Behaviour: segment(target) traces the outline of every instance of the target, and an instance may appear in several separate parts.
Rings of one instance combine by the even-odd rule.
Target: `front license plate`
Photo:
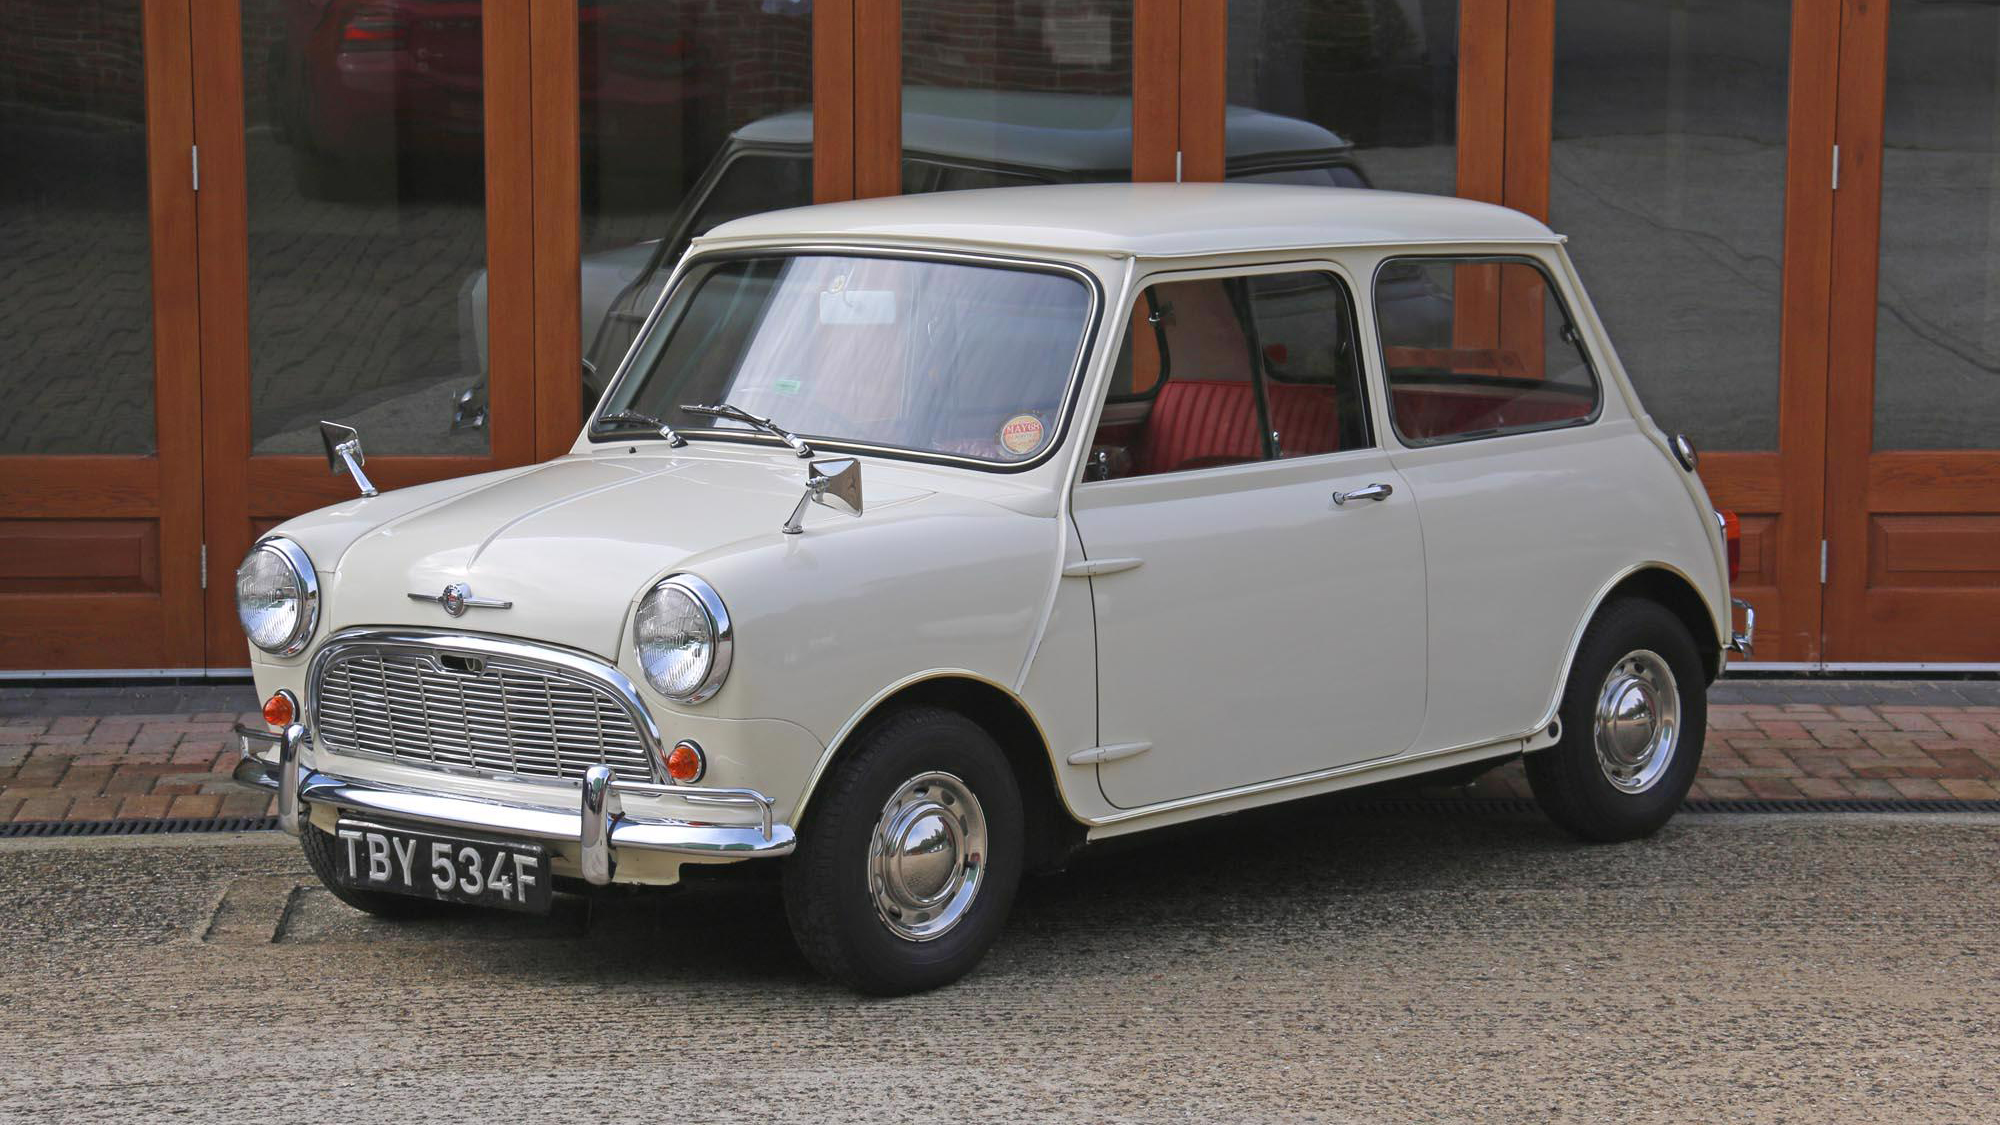
[[[344,819],[337,823],[336,873],[341,883],[354,888],[533,913],[548,913],[552,898],[547,848],[541,844],[460,837]]]

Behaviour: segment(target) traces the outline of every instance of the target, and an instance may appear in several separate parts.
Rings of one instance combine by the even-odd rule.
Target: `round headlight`
[[[656,585],[642,600],[634,617],[635,652],[649,684],[664,695],[678,702],[699,703],[716,694],[729,672],[732,643],[729,619],[721,599],[707,583],[690,575],[675,575]]]
[[[309,558],[299,546],[288,539],[274,538],[258,543],[247,555],[236,573],[236,596],[240,622],[251,642],[266,652],[288,657],[304,650],[317,626],[319,591],[316,574]]]

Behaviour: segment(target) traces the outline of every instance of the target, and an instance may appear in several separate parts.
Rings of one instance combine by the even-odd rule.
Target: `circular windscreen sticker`
[[[1007,420],[1000,429],[999,438],[1002,448],[1014,456],[1024,456],[1033,452],[1041,445],[1044,437],[1044,424],[1033,414],[1019,414]]]

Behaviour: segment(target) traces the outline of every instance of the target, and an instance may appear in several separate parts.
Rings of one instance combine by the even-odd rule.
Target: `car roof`
[[[1547,226],[1520,212],[1466,199],[1365,189],[1250,183],[1097,183],[982,189],[869,199],[761,213],[721,225],[696,241],[696,247],[745,242],[851,241],[970,245],[1046,251],[1169,257],[1264,249],[1426,243],[1558,242]]]
[[[902,143],[906,150],[942,159],[1082,173],[1130,168],[1132,138],[1131,99],[1094,94],[978,90],[912,86],[902,92]],[[1311,122],[1239,106],[1226,107],[1226,160],[1264,162],[1287,156],[1323,161],[1350,151],[1352,145],[1339,135]],[[743,143],[805,147],[812,142],[812,110],[800,109],[752,121],[736,130],[733,136]]]

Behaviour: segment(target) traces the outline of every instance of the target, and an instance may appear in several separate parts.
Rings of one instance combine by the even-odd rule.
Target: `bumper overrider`
[[[573,806],[503,802],[417,788],[344,778],[302,766],[301,753],[311,742],[305,725],[293,723],[279,734],[238,724],[235,729],[242,755],[233,779],[249,787],[276,794],[280,828],[296,837],[310,808],[317,804],[415,824],[489,833],[572,845],[584,880],[601,886],[612,881],[619,852],[626,850],[661,852],[711,860],[782,856],[794,850],[796,839],[790,826],[774,822],[773,800],[753,790],[669,785],[619,780],[608,766],[590,767]],[[699,820],[626,814],[620,795],[676,798],[692,805],[753,809],[756,824],[718,824]],[[276,747],[276,760],[262,758],[258,748]]]
[[[1742,628],[1737,630],[1732,622],[1730,641],[1726,647],[1730,651],[1746,656],[1751,655],[1754,646],[1755,616],[1754,608],[1746,600],[1739,598],[1731,598],[1733,618],[1739,610],[1742,621]]]

